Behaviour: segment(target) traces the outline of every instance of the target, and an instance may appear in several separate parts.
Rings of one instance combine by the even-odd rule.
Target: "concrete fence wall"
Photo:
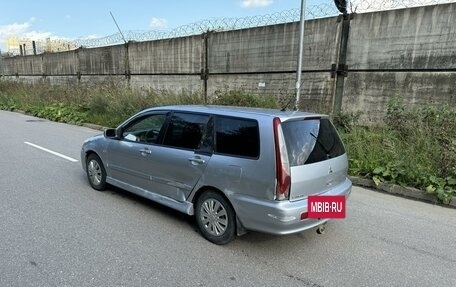
[[[448,104],[456,108],[456,3],[352,15],[350,22],[346,55],[341,55],[343,21],[340,16],[306,21],[304,47],[302,93],[300,107],[305,110],[329,113],[337,109],[335,102],[338,97],[342,104],[342,110],[348,112],[362,111],[364,121],[378,121],[383,117],[388,98],[401,95],[410,105]],[[224,32],[209,32],[202,35],[145,42],[133,42],[123,45],[87,49],[83,48],[74,51],[33,56],[21,56],[0,59],[0,74],[3,79],[23,80],[32,82],[45,81],[58,84],[96,82],[111,78],[128,83],[133,87],[150,89],[194,92],[206,97],[213,97],[218,91],[238,89],[261,95],[294,95],[298,42],[299,22]],[[348,65],[348,72],[344,78],[342,71],[331,70],[342,63]]]
[[[448,104],[456,108],[456,3],[449,4],[389,11],[357,15],[351,22],[351,28],[348,49],[347,61],[350,72],[347,78],[343,98],[343,109],[347,111],[364,110],[369,112],[369,117],[375,120],[384,116],[385,106],[390,97],[401,96],[411,105]]]

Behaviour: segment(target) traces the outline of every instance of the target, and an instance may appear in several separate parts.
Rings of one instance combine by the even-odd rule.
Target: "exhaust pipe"
[[[325,233],[326,222],[318,226],[316,231],[318,235],[319,233],[320,235]]]

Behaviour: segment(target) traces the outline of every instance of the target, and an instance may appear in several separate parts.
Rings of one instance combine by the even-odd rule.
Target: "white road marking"
[[[36,148],[44,151],[62,158],[72,162],[77,162],[79,161],[75,159],[53,151],[37,145],[29,142],[23,142],[26,144]]]

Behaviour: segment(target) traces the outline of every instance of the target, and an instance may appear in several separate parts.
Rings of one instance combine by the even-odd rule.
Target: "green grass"
[[[333,121],[338,128],[346,147],[349,158],[349,174],[372,179],[377,183],[385,182],[420,188],[434,194],[442,203],[448,203],[452,196],[456,196],[456,112],[447,106],[408,109],[399,98],[393,98],[388,104],[386,116],[382,125],[366,127],[358,124],[359,113],[352,114],[342,113],[333,117]],[[34,85],[8,81],[0,81],[0,110],[22,110],[42,118],[76,124],[87,122],[111,127],[115,127],[133,114],[147,107],[176,104],[204,104],[203,96],[194,93],[145,90],[137,91],[111,81],[95,85],[56,86],[43,83]],[[291,104],[290,96],[255,96],[240,90],[226,90],[218,92],[207,104],[231,105],[274,108],[280,108]]]
[[[86,122],[112,127],[116,126],[135,113],[149,107],[168,105],[189,104],[204,104],[204,98],[199,94],[187,92],[175,93],[168,91],[142,90],[131,89],[122,84],[110,81],[95,85],[85,85],[79,84],[66,86],[52,85],[44,83],[31,84],[9,81],[0,81],[0,109],[7,110],[22,110],[37,116],[52,120],[78,124]],[[230,105],[278,108],[282,98],[270,96],[256,96],[250,95],[240,90],[231,90],[229,91],[218,91],[215,96],[206,104]]]
[[[401,99],[393,98],[388,105],[387,112],[383,125],[364,127],[356,124],[356,116],[342,115],[343,121],[335,120],[338,124],[341,135],[346,147],[350,162],[349,169],[349,174],[373,179],[375,183],[385,182],[414,187],[427,191],[436,195],[441,202],[448,203],[452,196],[456,196],[456,112],[447,106],[436,107],[432,106],[421,108],[406,108]]]

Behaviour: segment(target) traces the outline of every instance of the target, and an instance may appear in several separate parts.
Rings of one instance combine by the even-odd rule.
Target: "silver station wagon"
[[[349,195],[352,184],[347,177],[348,161],[344,147],[336,130],[327,116],[301,112],[218,106],[168,106],[147,109],[136,114],[114,129],[107,129],[104,134],[87,139],[82,145],[81,160],[91,186],[97,190],[102,190],[109,184],[139,195],[189,215],[194,215],[201,234],[210,241],[217,244],[225,244],[249,230],[281,235],[294,233],[323,225],[328,219],[307,218],[309,195]]]

